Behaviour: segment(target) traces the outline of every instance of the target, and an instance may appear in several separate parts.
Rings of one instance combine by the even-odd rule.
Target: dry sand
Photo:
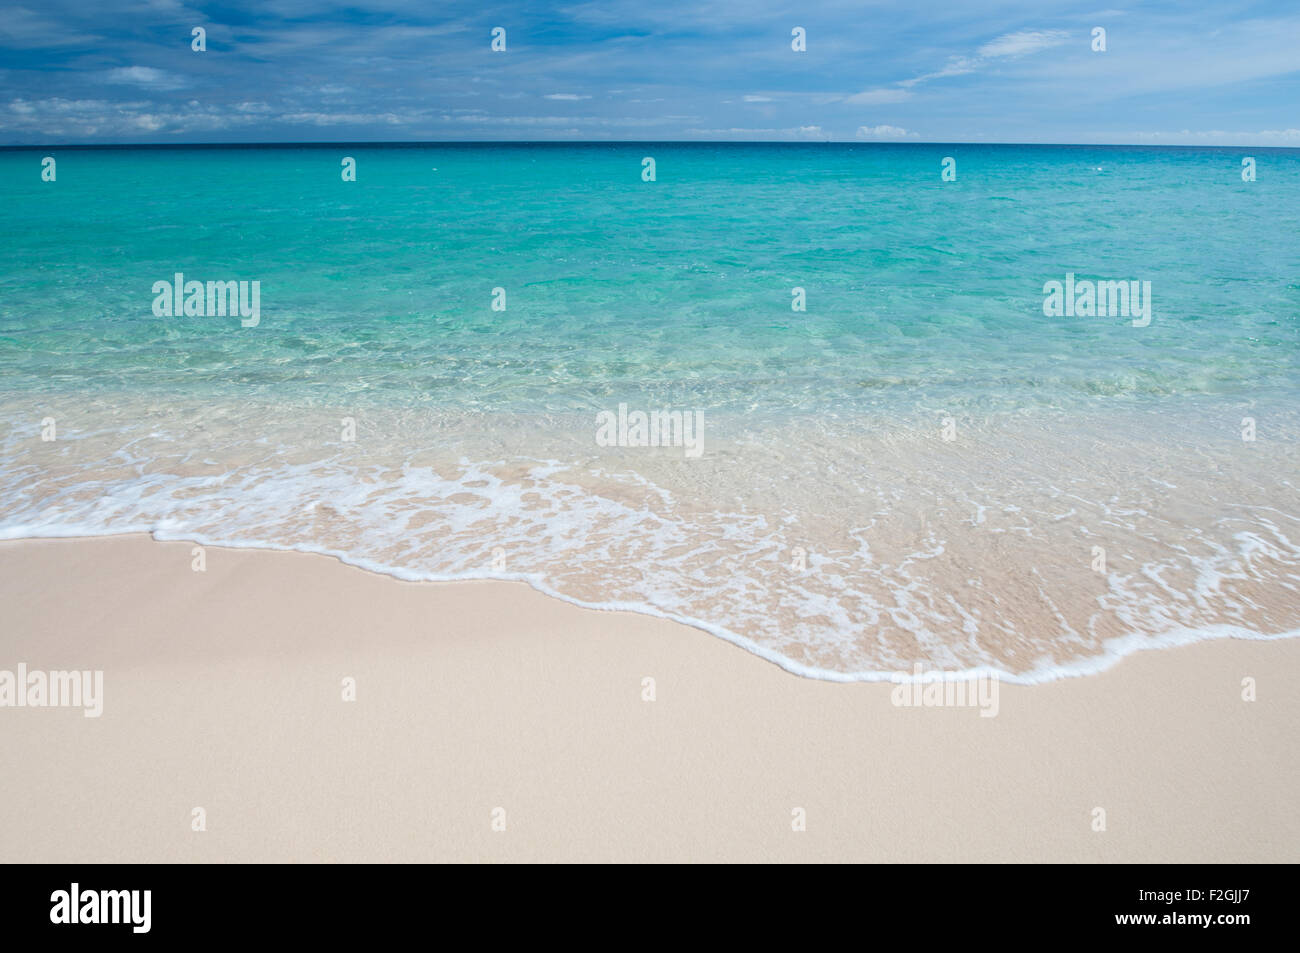
[[[103,669],[104,712],[93,719],[74,709],[0,708],[0,859],[12,861],[1295,861],[1300,859],[1300,820],[1294,807],[1300,779],[1300,641],[1221,641],[1135,655],[1103,674],[1031,687],[1001,685],[998,717],[982,718],[975,709],[896,708],[888,684],[835,684],[802,679],[703,632],[652,617],[579,609],[512,582],[403,583],[309,554],[206,548],[206,572],[192,571],[191,545],[133,537],[0,543],[0,669]],[[1241,698],[1246,676],[1257,680],[1257,701]],[[356,679],[356,701],[342,700],[344,678]],[[195,807],[205,810],[206,831],[191,830]],[[645,677],[655,678],[655,701],[642,700]],[[791,829],[795,808],[805,811],[806,831]],[[1105,809],[1106,831],[1092,830],[1097,807]],[[504,809],[505,831],[492,830],[496,808]]]

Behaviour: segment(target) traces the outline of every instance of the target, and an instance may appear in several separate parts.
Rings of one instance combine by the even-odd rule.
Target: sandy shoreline
[[[103,669],[104,713],[93,719],[69,709],[0,708],[0,858],[13,861],[529,861],[533,860],[1294,861],[1300,858],[1300,821],[1292,805],[1300,777],[1300,641],[1221,641],[1135,654],[1103,674],[1029,687],[1002,684],[998,717],[981,718],[974,709],[896,708],[888,684],[836,684],[803,679],[696,629],[637,614],[579,609],[512,582],[404,583],[318,556],[207,547],[205,573],[192,571],[191,545],[133,537],[0,542],[0,669]],[[1257,680],[1257,701],[1241,699],[1246,676]],[[206,811],[206,831],[191,830],[193,808]],[[356,679],[356,701],[342,701],[344,678]],[[794,808],[806,811],[807,830],[791,830]],[[1092,830],[1097,806],[1106,809],[1106,831]],[[655,678],[655,701],[642,700],[645,677]],[[495,808],[505,809],[505,831],[492,830]]]

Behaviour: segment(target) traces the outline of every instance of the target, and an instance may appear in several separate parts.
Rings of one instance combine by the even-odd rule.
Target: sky
[[[1300,0],[1164,0],[1109,8],[1079,2],[976,0],[600,0],[497,3],[492,0],[357,0],[340,4],[296,0],[208,3],[149,0],[0,0],[0,145],[26,144],[460,140],[758,140],[1190,144],[1300,147]],[[1105,30],[1105,52],[1093,50],[1095,27]],[[204,29],[206,50],[194,51],[193,29]],[[491,49],[496,27],[504,29],[505,51]],[[792,49],[795,28],[804,32],[806,50]]]

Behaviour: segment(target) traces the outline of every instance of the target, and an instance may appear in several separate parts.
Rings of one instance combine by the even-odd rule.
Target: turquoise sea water
[[[11,537],[139,530],[232,543],[316,549],[413,578],[510,575],[585,604],[627,606],[691,621],[809,674],[875,677],[913,662],[1041,676],[1138,640],[1223,632],[1275,635],[1297,628],[1296,402],[1300,373],[1300,150],[1025,146],[654,143],[21,150],[0,151],[0,390],[6,453],[0,472],[0,533]],[[709,433],[701,462],[653,449],[597,447],[594,414],[620,405],[700,412]],[[188,279],[260,281],[260,324],[245,329],[237,317],[155,317],[152,286],[179,272]],[[1045,317],[1043,284],[1066,277],[1151,282],[1152,321],[1142,328],[1123,316]],[[1110,526],[1118,566],[1098,589],[1086,555]],[[1261,545],[1237,593],[1214,580]],[[954,564],[919,578],[916,563],[936,545]],[[818,566],[792,583],[785,567],[797,547]],[[302,501],[321,500],[331,518],[302,520]],[[357,159],[357,182],[340,180],[341,157]],[[41,182],[41,157],[56,157],[57,181]],[[1137,490],[1148,481],[1173,488],[1156,500]],[[1241,180],[1244,155],[1257,159],[1257,181]],[[957,181],[941,181],[943,157],[956,158]],[[644,156],[655,158],[656,182],[641,181]],[[61,428],[57,441],[39,440],[46,418]],[[357,441],[340,437],[343,417],[357,421]],[[807,311],[791,311],[794,287],[805,289]],[[1006,588],[1038,574],[1032,596]],[[1242,440],[1245,417],[1260,436]]]
[[[57,183],[41,183],[34,151],[0,153],[0,183],[6,250],[0,269],[5,386],[15,389],[57,388],[68,375],[95,387],[300,395],[306,400],[333,401],[338,388],[383,402],[493,409],[584,407],[610,383],[724,408],[785,412],[917,399],[1060,404],[1096,396],[1132,398],[1286,389],[1300,371],[1300,150],[1260,150],[1258,181],[1240,181],[1240,150],[940,146],[661,145],[84,150],[58,152]],[[1157,318],[1143,333],[1123,333],[1124,320],[1043,320],[1041,285],[1072,270],[1082,277],[1151,280]],[[236,334],[227,321],[154,319],[149,286],[179,270],[196,279],[260,279],[265,322],[255,333]],[[338,163],[344,154],[358,158],[358,182],[342,183]],[[956,153],[958,181],[940,181],[941,158]],[[641,182],[641,156],[656,158],[657,182]],[[807,288],[808,312],[790,311],[794,286]],[[507,289],[507,311],[490,310],[493,287]]]

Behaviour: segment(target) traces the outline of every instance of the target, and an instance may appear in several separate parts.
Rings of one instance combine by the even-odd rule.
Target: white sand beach
[[[1294,792],[1300,784],[1300,642],[1223,640],[1137,654],[1101,674],[1032,686],[1001,685],[996,718],[968,708],[895,707],[889,683],[837,684],[800,678],[700,630],[636,614],[583,610],[509,582],[404,583],[315,555],[207,547],[205,572],[193,571],[192,544],[127,537],[0,542],[0,670],[103,670],[103,712],[95,719],[69,708],[0,708],[0,803],[9,822],[0,827],[0,857],[12,861],[843,861],[1294,862],[1300,855]],[[1256,701],[1242,699],[1245,678],[1255,679]],[[355,679],[355,701],[344,701],[345,679]],[[207,829],[193,830],[196,807]]]

